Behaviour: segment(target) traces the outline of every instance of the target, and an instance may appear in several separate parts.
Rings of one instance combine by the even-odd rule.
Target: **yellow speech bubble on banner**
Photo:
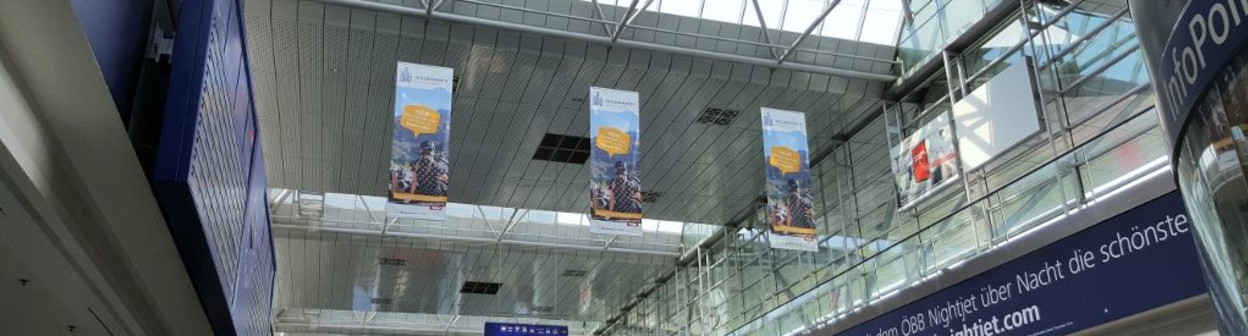
[[[801,157],[797,152],[790,148],[783,146],[773,146],[771,149],[769,164],[778,169],[784,174],[799,172],[801,168]]]
[[[438,130],[441,114],[426,106],[422,105],[404,105],[403,112],[400,121],[401,126],[412,131],[415,135],[436,133]]]
[[[629,134],[617,128],[604,126],[598,129],[596,141],[596,146],[611,155],[627,154],[631,146]]]

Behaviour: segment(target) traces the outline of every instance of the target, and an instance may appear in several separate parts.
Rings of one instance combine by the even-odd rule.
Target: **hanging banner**
[[[958,175],[958,158],[948,114],[942,113],[916,131],[891,150],[892,168],[897,189],[899,207],[906,208],[928,193],[956,179]]]
[[[642,236],[642,201],[638,162],[639,108],[639,95],[635,92],[590,87],[590,135],[593,148],[590,160],[591,172],[590,200],[591,204],[591,233],[631,236]]]
[[[397,77],[393,118],[394,128],[390,169],[389,201],[387,212],[389,216],[436,220],[444,219],[448,188],[448,149],[452,102],[453,69],[400,62],[397,67]]]
[[[762,108],[762,127],[766,166],[766,183],[767,217],[771,227],[770,244],[773,248],[809,251],[818,251],[817,231],[815,225],[815,211],[811,188],[811,175],[809,167],[809,153],[804,113]]]

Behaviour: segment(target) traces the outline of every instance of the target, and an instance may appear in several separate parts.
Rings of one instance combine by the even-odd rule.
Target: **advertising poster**
[[[808,251],[818,251],[817,233],[815,223],[815,213],[809,165],[809,152],[804,113],[762,108],[762,127],[766,166],[766,205],[768,221],[771,227],[770,244],[772,248]]]
[[[451,120],[453,69],[400,62],[397,67],[397,77],[393,118],[394,128],[390,167],[389,198],[387,212],[388,216],[435,220],[444,220],[448,188],[448,152],[450,124]]]
[[[948,114],[942,113],[912,134],[891,150],[892,167],[898,192],[899,204],[900,208],[906,208],[924,195],[956,179],[958,175],[958,158]]]
[[[591,211],[591,232],[602,234],[642,236],[642,201],[640,180],[638,147],[639,123],[639,95],[635,92],[590,87],[590,138],[593,148],[589,162],[591,171],[590,195]]]
[[[1073,335],[1121,319],[1205,294],[1207,290],[1193,239],[1193,223],[1183,206],[1182,195],[1174,191],[1067,237],[854,326],[839,325],[828,329],[838,330],[838,335],[1006,336]],[[813,334],[828,334],[819,330]]]

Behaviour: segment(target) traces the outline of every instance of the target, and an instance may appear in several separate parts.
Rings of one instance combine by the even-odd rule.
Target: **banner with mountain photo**
[[[812,195],[808,141],[804,113],[765,108],[761,108],[765,161],[766,184],[765,188],[767,217],[771,228],[770,244],[772,248],[808,251],[818,251],[817,231],[815,221],[815,207]]]
[[[590,87],[590,137],[592,148],[590,160],[591,178],[590,194],[591,212],[591,232],[603,234],[630,236],[642,236],[642,202],[638,151],[639,121],[639,96],[636,92]]]
[[[453,69],[409,63],[399,62],[397,68],[393,122],[395,123],[389,172],[389,202],[387,206],[387,216],[435,220],[445,220],[445,208],[448,197],[449,164],[448,151],[452,103]]]

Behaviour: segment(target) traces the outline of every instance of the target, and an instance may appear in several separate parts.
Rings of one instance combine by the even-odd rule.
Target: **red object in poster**
[[[928,155],[926,145],[926,141],[922,141],[911,150],[913,166],[913,175],[916,183],[928,180],[930,173]]]

